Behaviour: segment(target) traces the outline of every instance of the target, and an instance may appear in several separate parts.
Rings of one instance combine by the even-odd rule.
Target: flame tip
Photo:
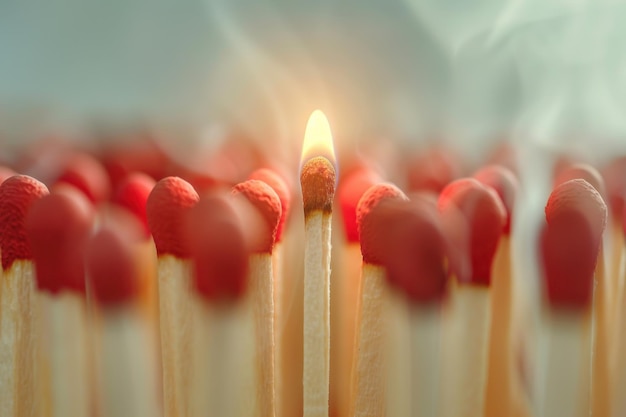
[[[308,120],[303,140],[301,162],[302,163],[311,158],[317,156],[323,156],[330,160],[333,165],[336,163],[332,134],[329,122],[322,110],[316,109],[311,114]]]

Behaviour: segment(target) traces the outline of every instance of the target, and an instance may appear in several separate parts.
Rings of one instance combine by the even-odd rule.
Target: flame
[[[331,163],[335,164],[336,160],[331,130],[328,120],[321,110],[315,110],[309,118],[305,132],[302,148],[301,164],[302,164],[312,157],[323,156],[327,158]]]

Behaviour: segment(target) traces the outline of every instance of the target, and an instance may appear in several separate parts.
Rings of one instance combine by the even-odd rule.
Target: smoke
[[[118,126],[144,124],[196,132],[198,138],[214,128],[241,130],[257,141],[276,141],[286,156],[298,147],[309,112],[318,107],[327,112],[340,146],[357,147],[359,139],[379,134],[416,142],[436,133],[467,152],[482,153],[494,138],[504,134],[518,142],[543,149],[584,149],[591,143],[602,143],[593,150],[606,155],[625,148],[626,121],[621,114],[626,98],[626,50],[622,45],[625,34],[626,5],[621,1],[601,0],[542,1],[538,0],[485,0],[469,4],[460,0],[388,2],[384,0],[307,2],[278,0],[188,0],[174,3],[143,0],[117,0],[96,4],[70,0],[38,1],[34,3],[3,2],[0,7],[0,121],[14,132],[43,119],[70,126],[103,123]]]

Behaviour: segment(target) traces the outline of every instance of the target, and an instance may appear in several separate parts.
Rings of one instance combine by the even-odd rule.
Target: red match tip
[[[379,204],[395,200],[407,200],[406,195],[398,188],[394,184],[384,183],[372,186],[363,194],[357,206],[357,222],[362,254],[364,262],[381,266],[384,262],[386,248],[383,237],[387,226],[386,221],[378,216],[374,210]]]
[[[588,164],[581,163],[579,164],[573,164],[561,169],[557,176],[555,177],[554,184],[555,187],[570,180],[577,179],[582,179],[586,181],[598,191],[600,195],[604,197],[606,194],[606,189],[604,181],[600,172]]]
[[[495,165],[488,165],[474,174],[474,178],[485,185],[494,189],[500,198],[506,210],[507,215],[503,233],[509,235],[511,230],[512,215],[516,197],[519,188],[519,184],[513,172],[503,166]]]
[[[92,156],[85,154],[76,154],[69,160],[59,178],[57,179],[57,183],[66,183],[75,187],[86,195],[90,201],[96,204],[107,199],[110,193],[110,184],[108,174],[102,164]]]
[[[83,258],[85,244],[90,234],[94,219],[94,213],[93,206],[82,193],[72,187],[67,187],[57,192],[53,192],[33,202],[26,219],[26,230],[35,264],[38,287],[54,294],[63,290],[67,290],[85,293],[85,282]]]
[[[240,194],[247,198],[250,202],[261,214],[265,220],[269,230],[261,245],[257,248],[256,252],[264,253],[271,253],[273,248],[279,223],[281,219],[282,212],[280,199],[276,193],[270,186],[263,182],[258,180],[248,180],[238,184],[233,187],[233,194]]]
[[[25,226],[27,213],[34,202],[48,194],[48,190],[46,186],[32,177],[21,175],[16,175],[5,180],[0,186],[0,247],[2,255],[2,266],[5,270],[9,269],[15,260],[22,259],[32,259],[32,254]]]
[[[440,301],[446,293],[447,276],[444,260],[446,256],[446,238],[436,206],[425,200],[418,200],[410,202],[396,202],[380,205],[375,211],[388,211],[378,215],[382,218],[388,219],[386,227],[385,239],[387,276],[391,283],[398,286],[404,290],[410,299],[417,303],[428,303]]]
[[[186,229],[190,245],[191,257],[194,263],[195,281],[195,286],[199,294],[209,300],[238,298],[245,292],[248,269],[248,253],[243,226],[236,213],[228,195],[214,193],[202,197],[197,205],[189,211],[186,223]]]
[[[355,243],[359,242],[359,236],[357,222],[357,208],[359,201],[363,195],[369,188],[377,183],[381,182],[379,176],[369,169],[362,168],[353,171],[347,176],[342,179],[339,184],[338,196],[341,207],[344,229],[347,241],[351,243]]]
[[[251,173],[249,177],[250,180],[259,180],[270,186],[277,194],[280,200],[282,210],[281,212],[281,216],[276,233],[276,241],[279,242],[281,241],[285,223],[290,212],[291,202],[291,193],[284,179],[279,175],[270,169],[262,168]]]
[[[491,268],[493,259],[506,222],[506,211],[502,202],[494,190],[471,178],[456,180],[448,185],[441,193],[438,204],[444,220],[460,212],[468,226],[467,252],[471,266],[471,271],[468,275],[463,271],[455,268],[451,262],[451,270],[460,282],[489,286],[491,281]]]
[[[114,225],[108,224],[98,231],[87,243],[85,263],[87,273],[90,280],[94,296],[102,305],[111,307],[129,303],[139,295],[138,268],[133,243],[137,241],[139,237],[120,225]],[[135,218],[129,217],[135,223]],[[134,226],[139,228],[139,224]]]
[[[150,194],[155,185],[155,180],[143,173],[132,173],[121,182],[112,198],[113,203],[123,207],[136,216],[143,226],[146,238],[150,236],[150,230],[148,224],[146,208],[147,201]]]
[[[619,216],[623,211],[626,206],[625,202],[626,198],[626,156],[624,156],[616,159],[606,166],[602,171],[603,176],[606,182],[606,186],[611,210],[615,216]]]
[[[547,300],[554,307],[580,309],[589,306],[592,296],[593,278],[607,214],[606,206],[597,190],[587,182],[581,179],[574,179],[558,185],[550,196],[545,210],[546,222],[541,235],[541,247]]]
[[[189,253],[182,231],[187,211],[195,205],[199,199],[198,194],[189,183],[178,177],[166,177],[158,182],[154,187],[147,200],[146,208],[148,224],[153,235],[158,255],[169,254],[180,258],[188,257]]]
[[[432,191],[438,194],[448,184],[460,176],[461,172],[460,162],[455,157],[452,152],[439,148],[433,148],[420,155],[411,162],[408,175],[409,189],[413,191],[420,190],[427,190]]]

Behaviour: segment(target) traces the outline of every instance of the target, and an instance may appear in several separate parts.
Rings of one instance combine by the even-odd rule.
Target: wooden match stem
[[[411,417],[437,417],[439,413],[441,363],[439,354],[441,345],[441,317],[440,304],[430,306],[412,306],[410,313],[411,355],[412,380]]]
[[[101,339],[100,384],[102,388],[102,417],[151,417],[159,415],[157,406],[156,387],[153,383],[156,377],[152,364],[150,363],[151,355],[146,355],[145,348],[150,341],[150,334],[147,330],[146,323],[138,309],[133,306],[125,306],[103,312],[100,324],[102,329]]]
[[[580,417],[590,415],[583,405],[588,403],[585,388],[584,375],[587,374],[584,368],[589,363],[588,356],[588,330],[585,325],[583,315],[579,313],[574,314],[570,312],[547,312],[544,319],[542,340],[543,344],[540,354],[538,366],[535,398],[538,402],[537,417]]]
[[[87,306],[83,295],[68,292],[52,295],[47,292],[38,292],[38,303],[41,309],[41,321],[39,327],[39,333],[41,337],[41,349],[42,367],[46,368],[42,377],[49,385],[46,389],[49,393],[49,412],[51,417],[83,417],[89,415],[91,404],[90,399],[91,393],[88,382],[90,378],[89,372]]]
[[[386,285],[385,279],[385,269],[381,266],[364,263],[362,269],[360,300],[358,311],[356,341],[354,357],[354,365],[352,373],[352,402],[350,416],[355,417],[378,416],[384,415],[386,406],[385,399],[386,377],[385,354],[385,331],[386,327],[384,310]]]
[[[303,417],[328,417],[329,412],[330,324],[330,241],[332,214],[316,210],[306,214],[305,223],[304,308],[303,409]]]
[[[189,261],[176,258],[170,255],[165,255],[158,258],[158,277],[160,320],[164,412],[164,417],[184,417],[188,416],[190,373],[191,338],[190,329],[191,314],[189,304],[191,272],[191,266]]]
[[[610,338],[612,326],[610,319],[612,304],[613,292],[611,287],[613,279],[609,276],[605,261],[603,246],[599,253],[594,279],[593,306],[592,343],[591,350],[591,399],[592,415],[597,417],[610,416],[612,378],[610,365],[611,353],[611,343]]]
[[[0,302],[0,417],[41,417],[40,405],[42,400],[40,394],[40,382],[37,377],[40,371],[37,367],[39,363],[39,355],[36,343],[37,313],[35,291],[34,265],[28,260],[16,260],[9,269],[2,274],[2,298]]]
[[[387,372],[386,379],[386,417],[407,417],[411,415],[412,399],[414,392],[412,378],[413,369],[409,362],[412,356],[412,336],[410,320],[410,306],[404,293],[390,289],[385,292],[386,332],[385,336],[387,340],[385,344],[386,355],[385,362]]]
[[[491,315],[490,288],[468,284],[458,284],[451,295],[451,307],[448,318],[450,322],[446,342],[450,348],[444,367],[442,417],[483,417],[485,407],[485,393],[489,352],[489,334]]]
[[[345,243],[341,249],[341,273],[335,278],[338,282],[337,291],[333,293],[333,298],[338,298],[337,309],[333,314],[339,321],[336,343],[337,351],[333,355],[333,361],[332,366],[336,367],[334,392],[337,398],[337,411],[339,417],[348,417],[350,408],[351,380],[354,352],[357,310],[360,286],[361,267],[362,257],[359,243]]]

